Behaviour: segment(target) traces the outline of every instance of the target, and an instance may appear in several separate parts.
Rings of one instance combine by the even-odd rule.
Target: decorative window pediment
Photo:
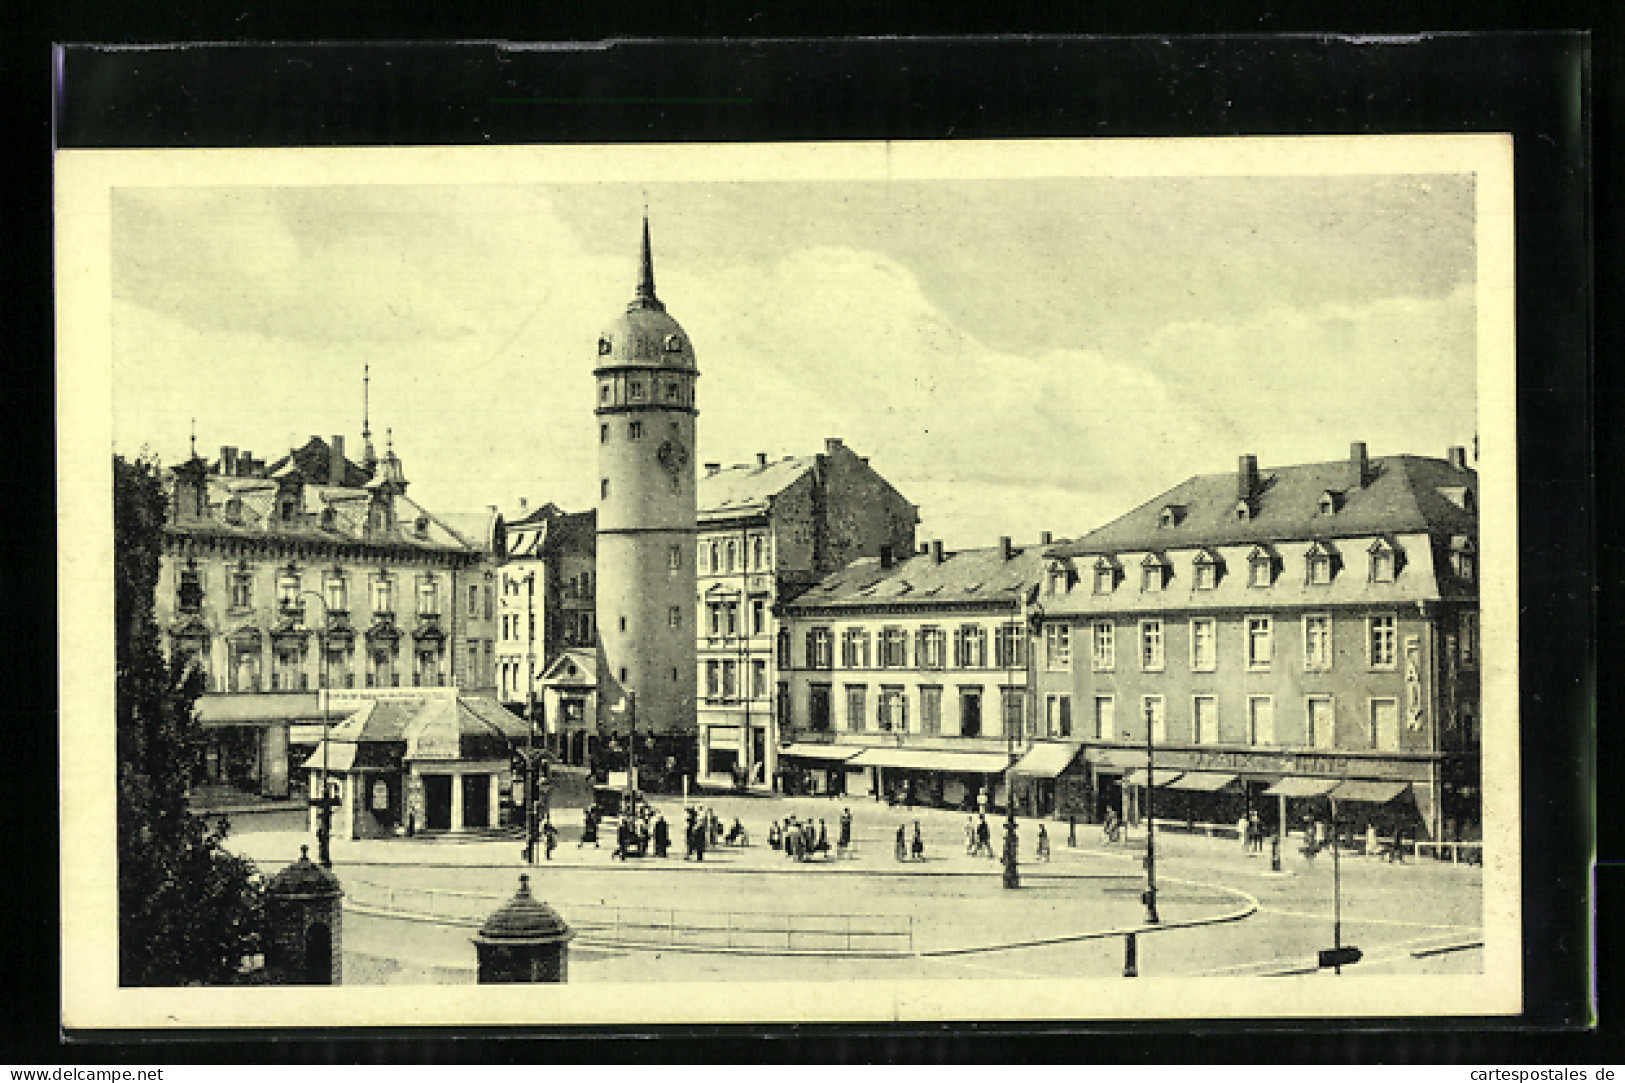
[[[1244,499],[1238,501],[1234,509],[1234,515],[1237,520],[1242,521],[1249,521],[1255,516],[1255,510],[1251,501]]]
[[[1264,546],[1254,547],[1248,559],[1249,571],[1249,585],[1255,587],[1267,587],[1272,585],[1278,569],[1279,563],[1277,556],[1272,550]]]
[[[1198,552],[1193,559],[1194,579],[1195,588],[1201,590],[1215,589],[1223,575],[1224,565],[1222,558],[1212,551],[1204,549]]]
[[[1159,515],[1159,526],[1165,528],[1178,527],[1184,520],[1187,513],[1187,506],[1183,504],[1168,504],[1163,507]]]
[[[1321,516],[1333,516],[1343,507],[1345,500],[1345,493],[1337,490],[1325,490],[1320,496],[1318,502],[1318,511]]]
[[[1306,554],[1306,579],[1310,584],[1323,585],[1331,583],[1341,568],[1341,558],[1335,547],[1328,542],[1318,540],[1311,544]]]
[[[1160,592],[1166,585],[1170,576],[1171,568],[1166,559],[1159,553],[1148,553],[1141,563],[1141,592],[1151,593]]]
[[[1093,568],[1093,593],[1098,594],[1108,594],[1114,591],[1121,573],[1121,566],[1115,558],[1108,556],[1101,556],[1095,562]]]
[[[1403,566],[1403,554],[1399,548],[1384,538],[1377,538],[1367,549],[1370,561],[1369,573],[1371,582],[1393,582]]]

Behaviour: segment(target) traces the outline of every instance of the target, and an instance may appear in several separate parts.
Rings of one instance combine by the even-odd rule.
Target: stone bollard
[[[567,982],[568,944],[575,933],[551,907],[531,896],[528,874],[520,874],[517,894],[489,917],[474,940],[478,963],[478,984]]]
[[[301,858],[274,876],[265,889],[266,931],[265,957],[266,979],[275,984],[340,985],[342,973],[342,890],[335,876],[308,859],[308,846],[301,846]]]

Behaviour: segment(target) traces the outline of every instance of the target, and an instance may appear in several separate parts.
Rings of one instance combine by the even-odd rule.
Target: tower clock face
[[[657,457],[660,463],[669,473],[676,475],[686,467],[689,458],[687,450],[680,441],[668,440],[660,445],[657,452]]]

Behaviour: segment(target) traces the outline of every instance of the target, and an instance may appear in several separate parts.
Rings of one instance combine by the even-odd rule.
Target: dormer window
[[[1249,557],[1249,586],[1254,587],[1267,587],[1272,586],[1276,571],[1276,563],[1274,555],[1267,549],[1260,547],[1255,549]]]
[[[232,496],[225,503],[224,511],[227,521],[234,524],[243,522],[243,503],[240,497]]]
[[[600,336],[598,343],[598,354],[601,356],[606,356],[610,354],[612,350],[612,341],[609,335],[605,334]]]
[[[1250,501],[1244,499],[1237,502],[1234,511],[1235,518],[1239,521],[1248,521],[1252,519],[1254,515],[1254,510]]]
[[[1318,504],[1318,511],[1321,516],[1333,516],[1343,507],[1344,494],[1338,491],[1328,490],[1321,494]]]
[[[665,337],[664,346],[666,352],[680,352],[683,348],[683,341],[681,336],[677,334],[670,334]]]
[[[1064,564],[1052,564],[1048,570],[1048,592],[1052,595],[1067,594],[1070,584],[1068,570]]]
[[[1336,573],[1339,561],[1335,550],[1324,542],[1315,542],[1306,553],[1306,581],[1312,585],[1327,585],[1331,583]]]
[[[1470,538],[1458,536],[1452,539],[1449,556],[1451,569],[1455,577],[1465,582],[1472,582],[1476,580],[1477,561],[1476,556],[1476,547]]]
[[[336,512],[332,507],[322,508],[320,519],[322,528],[330,530],[335,527],[336,517]]]
[[[283,497],[279,503],[279,518],[284,523],[292,523],[295,511],[295,501],[293,496],[288,495]]]
[[[1186,514],[1186,506],[1181,504],[1170,504],[1163,507],[1159,516],[1159,526],[1163,528],[1176,527],[1182,523]]]
[[[1193,562],[1194,576],[1194,587],[1198,590],[1211,590],[1217,588],[1222,566],[1221,561],[1213,553],[1204,550],[1196,555]]]
[[[1370,581],[1376,583],[1394,582],[1398,570],[1398,551],[1383,539],[1378,539],[1369,547],[1370,565]]]
[[[1146,593],[1154,593],[1161,592],[1167,581],[1168,565],[1158,554],[1149,554],[1142,563],[1141,572],[1141,592]]]
[[[1114,590],[1117,583],[1118,564],[1109,557],[1101,557],[1096,563],[1093,570],[1093,592],[1098,595],[1111,594]]]
[[[429,520],[427,516],[420,516],[415,519],[414,527],[415,533],[418,538],[427,538],[429,525]]]

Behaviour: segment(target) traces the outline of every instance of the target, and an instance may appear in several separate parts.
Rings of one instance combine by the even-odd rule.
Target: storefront
[[[854,768],[866,775],[867,791],[876,798],[893,804],[915,805],[971,811],[989,809],[1003,801],[1003,777],[1011,762],[1009,756],[1000,753],[947,751],[931,749],[868,747],[848,762],[849,783]]]
[[[864,750],[861,746],[846,746],[809,743],[793,743],[779,748],[780,788],[785,794],[797,794],[839,796],[847,793],[847,763]]]
[[[1010,779],[1018,809],[1028,816],[1063,816],[1081,813],[1085,803],[1075,792],[1079,779],[1071,772],[1082,746],[1080,742],[1058,742],[1042,741],[1034,744],[1011,769]]]

